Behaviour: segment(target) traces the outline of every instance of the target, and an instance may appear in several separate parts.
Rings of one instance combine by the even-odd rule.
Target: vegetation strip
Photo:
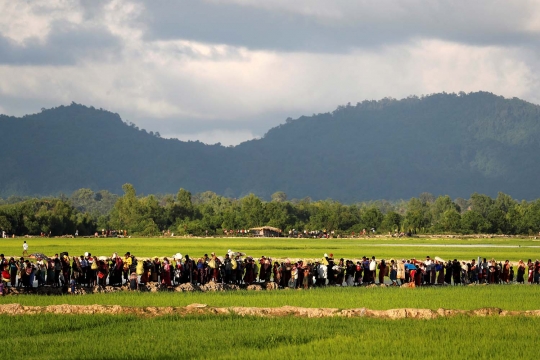
[[[397,238],[409,238],[419,234],[472,235],[479,237],[514,235],[539,236],[540,199],[520,202],[506,194],[499,192],[496,198],[476,193],[472,194],[468,200],[461,198],[453,200],[448,195],[436,197],[428,193],[423,193],[417,198],[412,198],[408,201],[374,201],[347,205],[330,200],[312,202],[309,198],[287,200],[286,194],[280,191],[273,194],[270,203],[252,193],[240,199],[227,198],[208,191],[194,195],[184,189],[180,189],[177,194],[138,196],[133,185],[123,184],[124,195],[119,197],[106,191],[96,193],[89,189],[81,189],[74,192],[70,198],[62,197],[27,198],[11,197],[5,200],[0,198],[0,235],[4,238],[15,238],[20,236],[45,238],[54,237],[91,237],[100,238],[142,236],[160,236],[171,238],[175,236],[234,237],[244,238],[263,237],[282,237],[308,239],[335,238],[368,238],[377,234],[385,234]]]
[[[431,319],[461,315],[470,316],[531,316],[540,317],[540,310],[514,311],[508,311],[497,308],[484,308],[472,310],[460,310],[440,308],[436,310],[409,308],[382,310],[374,310],[366,308],[345,309],[331,308],[310,308],[287,306],[273,308],[245,307],[211,307],[204,304],[193,304],[183,307],[128,307],[116,305],[73,305],[25,306],[16,303],[0,305],[0,314],[13,315],[33,315],[49,313],[54,314],[96,314],[119,315],[157,316],[172,315],[229,315],[234,314],[242,316],[277,317],[289,316],[313,318],[332,317],[362,317],[392,319],[412,318],[417,319]]]

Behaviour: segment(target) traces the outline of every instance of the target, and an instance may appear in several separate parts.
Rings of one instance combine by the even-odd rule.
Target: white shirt
[[[23,243],[23,250],[28,250],[28,244],[27,243]]]

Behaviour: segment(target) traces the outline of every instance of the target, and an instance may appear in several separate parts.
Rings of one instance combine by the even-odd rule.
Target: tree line
[[[324,231],[347,235],[373,229],[378,233],[447,234],[473,234],[478,233],[531,235],[540,232],[540,199],[529,201],[517,201],[507,194],[499,193],[496,198],[476,193],[472,194],[469,199],[458,198],[453,200],[448,196],[434,196],[426,192],[409,200],[389,201],[380,200],[347,205],[333,200],[313,201],[309,198],[289,200],[284,192],[275,192],[270,201],[265,201],[252,194],[236,199],[218,195],[209,191],[193,195],[185,189],[180,189],[177,194],[138,196],[133,185],[126,183],[123,187],[124,194],[120,196],[104,191],[95,192],[89,189],[76,190],[70,197],[64,196],[43,198],[13,197],[0,201],[0,230],[19,236],[44,234],[54,236],[74,234],[77,229],[79,235],[91,235],[104,229],[127,230],[130,235],[155,236],[167,231],[179,235],[222,235],[224,230],[248,229],[266,225],[282,229],[285,235],[291,230]]]

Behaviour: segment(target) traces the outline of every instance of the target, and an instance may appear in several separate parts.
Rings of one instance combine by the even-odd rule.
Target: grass
[[[163,358],[201,359],[216,358],[252,359],[257,357],[278,358],[426,358],[534,358],[537,354],[536,341],[540,318],[512,317],[471,318],[467,317],[440,318],[435,320],[344,318],[307,319],[303,318],[260,318],[232,316],[170,316],[149,318],[121,315],[46,315],[0,316],[0,321],[6,331],[3,344],[13,357],[48,359],[146,359]],[[479,256],[490,258],[516,260],[540,257],[540,243],[527,239],[395,239],[391,238],[306,240],[298,239],[202,239],[196,238],[154,239],[48,239],[29,238],[30,252],[83,254],[86,250],[96,255],[124,254],[127,250],[140,257],[169,256],[178,252],[196,257],[213,252],[223,254],[229,249],[245,252],[253,256],[319,258],[325,253],[333,253],[336,258],[352,258],[375,255],[379,258],[423,258],[427,255],[434,257],[467,259]],[[212,306],[238,306],[277,307],[285,305],[311,307],[391,309],[407,307],[435,309],[440,308],[468,310],[485,307],[497,307],[507,310],[539,310],[540,287],[524,285],[495,286],[446,287],[407,289],[395,288],[330,288],[301,291],[198,293],[145,293],[127,292],[78,296],[9,296],[0,298],[0,304],[17,302],[23,305],[90,304],[136,306],[183,306],[193,303],[203,303]],[[2,239],[0,252],[9,255],[21,255],[22,239]]]
[[[440,308],[469,310],[485,307],[497,307],[506,310],[534,310],[539,309],[540,286],[518,285],[492,285],[488,286],[429,287],[412,289],[400,288],[329,288],[305,290],[286,290],[267,292],[240,291],[236,292],[201,293],[148,293],[126,292],[77,296],[37,296],[31,295],[7,296],[0,299],[0,304],[17,303],[23,305],[40,306],[65,304],[88,305],[92,304],[134,306],[184,306],[194,303],[202,303],[218,307],[238,306],[261,307],[278,307],[286,305],[305,307],[356,308],[363,307],[382,310],[407,307],[436,309]]]
[[[276,258],[321,258],[324,253],[333,253],[336,258],[357,258],[374,255],[378,258],[423,258],[427,255],[440,257],[444,259],[471,259],[478,256],[503,260],[535,259],[540,257],[540,242],[528,239],[448,239],[410,238],[400,239],[390,238],[348,239],[283,239],[225,238],[139,238],[124,239],[112,238],[107,239],[81,238],[74,239],[56,238],[31,238],[26,240],[29,244],[29,253],[40,252],[49,255],[66,251],[73,255],[80,255],[87,252],[97,255],[111,255],[114,251],[122,255],[128,251],[137,256],[145,257],[160,256],[170,256],[178,252],[196,257],[215,252],[219,255],[224,255],[228,249],[245,252],[249,255],[256,257],[264,255]],[[0,252],[10,256],[21,256],[23,237],[13,239],[1,239]],[[494,247],[482,247],[488,245]]]
[[[170,358],[193,359],[312,358],[323,359],[340,357],[385,359],[394,358],[421,358],[426,359],[457,358],[535,358],[538,353],[535,345],[540,318],[514,317],[502,318],[490,317],[473,319],[465,317],[442,318],[434,320],[415,320],[411,319],[393,320],[354,318],[330,318],[316,319],[294,318],[262,318],[231,316],[207,316],[139,318],[132,316],[81,315],[55,316],[46,314],[38,316],[0,316],[0,321],[7,332],[2,346],[14,358],[23,357],[29,359],[143,359]]]

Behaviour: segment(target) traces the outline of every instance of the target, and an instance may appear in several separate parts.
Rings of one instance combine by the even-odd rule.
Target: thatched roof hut
[[[281,236],[282,230],[274,227],[268,226],[265,226],[261,227],[251,228],[250,231],[255,237],[277,237]]]

